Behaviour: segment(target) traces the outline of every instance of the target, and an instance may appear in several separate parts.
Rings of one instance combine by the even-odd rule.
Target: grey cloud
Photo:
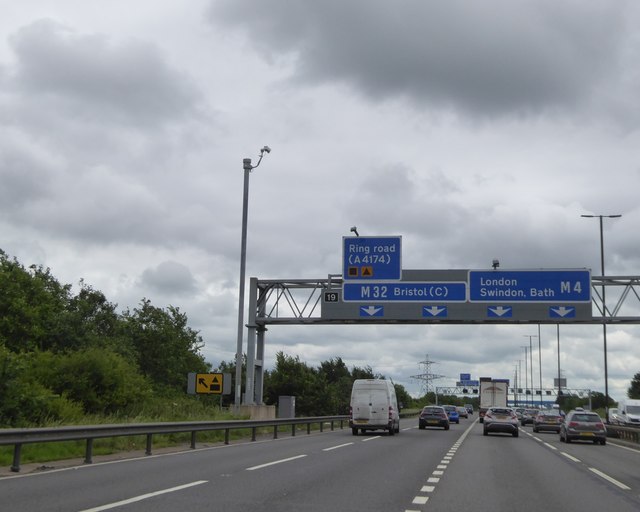
[[[156,268],[149,268],[144,271],[141,278],[143,286],[148,287],[158,292],[165,294],[177,294],[181,295],[193,292],[195,289],[195,280],[189,269],[185,266],[179,263],[171,261],[167,261],[160,263]]]
[[[484,116],[536,113],[552,109],[566,109],[589,100],[605,81],[620,79],[619,46],[628,33],[624,20],[633,5],[627,2],[577,2],[491,0],[477,3],[458,0],[443,2],[369,0],[309,2],[243,0],[221,0],[214,3],[210,11],[212,23],[243,28],[257,49],[269,58],[293,57],[295,79],[307,83],[335,82],[353,85],[373,100],[405,97],[419,103],[449,108]]]
[[[18,58],[15,79],[18,88],[66,106],[79,118],[87,118],[102,122],[109,120],[137,125],[161,124],[181,118],[196,111],[199,94],[186,77],[170,67],[156,47],[137,41],[116,44],[104,36],[80,34],[52,20],[41,20],[21,29],[11,37],[11,44]]]

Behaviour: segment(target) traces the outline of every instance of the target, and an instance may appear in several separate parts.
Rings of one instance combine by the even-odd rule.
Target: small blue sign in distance
[[[342,298],[344,302],[365,302],[370,301],[385,302],[466,302],[466,283],[458,282],[372,282],[368,283],[360,282],[344,282]]]
[[[343,237],[343,280],[370,280],[400,280],[402,275],[401,258],[401,236],[391,237]]]
[[[514,270],[510,271],[494,270],[479,271],[475,270],[469,270],[469,296],[470,302],[545,302],[558,303],[569,302],[573,303],[584,302],[591,302],[591,278],[590,271],[585,269],[569,270]]]

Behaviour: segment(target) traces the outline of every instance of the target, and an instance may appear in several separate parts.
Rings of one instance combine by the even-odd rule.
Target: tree
[[[61,285],[51,274],[49,269],[33,265],[27,271],[16,259],[10,260],[4,252],[0,250],[0,322],[0,342],[14,352],[38,350],[60,349],[64,347],[67,309],[70,298],[70,285]]]
[[[35,354],[40,360],[35,372],[41,382],[46,383],[55,395],[63,396],[82,406],[85,413],[103,415],[126,414],[142,406],[145,401],[151,399],[151,384],[139,372],[135,365],[120,355],[108,349],[94,347],[67,353],[54,354],[49,352]]]
[[[400,384],[395,384],[394,382],[394,386],[396,393],[398,404],[400,408],[405,408],[412,407],[414,402],[413,398],[409,394],[404,387]]]
[[[152,306],[148,299],[143,299],[139,308],[123,313],[126,334],[132,345],[137,363],[143,375],[149,379],[156,390],[173,393],[177,391],[183,392],[186,388],[187,374],[191,372],[206,373],[211,367],[200,353],[203,343],[201,336],[187,325],[187,316],[171,305],[166,310]]]
[[[635,374],[627,391],[628,398],[633,399],[640,399],[640,372]]]

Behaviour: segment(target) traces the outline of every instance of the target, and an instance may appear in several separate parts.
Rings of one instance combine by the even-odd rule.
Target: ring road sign
[[[400,280],[402,275],[401,258],[401,237],[396,235],[391,237],[343,237],[343,280]]]

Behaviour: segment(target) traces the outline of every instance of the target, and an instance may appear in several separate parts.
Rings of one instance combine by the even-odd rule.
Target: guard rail
[[[640,429],[635,427],[630,427],[615,425],[606,425],[607,437],[618,439],[632,443],[640,444]]]
[[[149,423],[71,426],[48,428],[0,429],[0,445],[14,445],[14,450],[11,471],[20,472],[21,449],[24,444],[50,442],[75,441],[82,440],[86,441],[84,462],[88,464],[92,463],[94,439],[125,436],[146,435],[146,455],[152,455],[152,439],[154,434],[170,434],[191,432],[191,448],[195,449],[197,432],[224,430],[224,443],[229,445],[230,431],[238,429],[251,429],[251,441],[256,441],[257,428],[264,428],[273,427],[273,439],[278,438],[278,427],[291,425],[291,435],[296,436],[296,425],[307,425],[307,434],[311,434],[311,425],[318,424],[321,432],[326,423],[330,423],[330,429],[334,431],[334,423],[339,422],[341,430],[349,417],[345,415],[338,416],[326,416],[263,420],[245,420]]]

